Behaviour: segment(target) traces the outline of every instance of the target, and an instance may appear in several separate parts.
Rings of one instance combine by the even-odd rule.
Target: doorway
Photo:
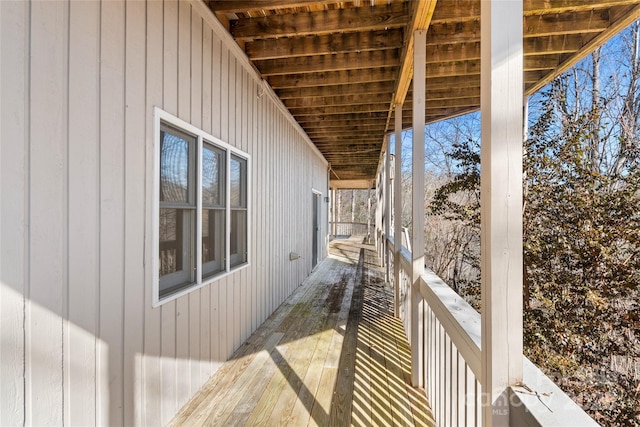
[[[320,251],[320,247],[321,239],[320,241],[321,217],[321,194],[314,191],[312,195],[312,210],[313,214],[312,221],[312,270],[317,265],[319,257]]]

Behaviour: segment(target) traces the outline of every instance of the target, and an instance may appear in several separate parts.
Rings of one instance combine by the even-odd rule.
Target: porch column
[[[384,239],[382,247],[384,248],[384,253],[383,255],[385,264],[386,280],[389,283],[389,268],[388,249],[387,239],[390,232],[391,213],[390,202],[391,196],[390,192],[391,188],[390,165],[391,165],[390,141],[389,135],[387,138],[387,148],[385,156],[385,171],[384,194]]]
[[[400,317],[400,296],[401,262],[400,253],[402,242],[402,189],[401,185],[402,155],[402,104],[395,105],[395,146],[394,150],[395,154],[394,191],[394,313],[395,317]]]
[[[420,279],[424,271],[424,236],[425,218],[424,202],[425,152],[424,148],[426,61],[426,29],[415,30],[414,37],[414,63],[413,86],[413,118],[412,187],[412,222],[413,226],[412,241],[412,260],[413,268],[411,293],[410,330],[412,361],[412,385],[417,386],[423,386],[423,363],[421,362],[423,350],[422,315],[422,308],[420,292]]]
[[[523,0],[499,1],[481,1],[481,110],[482,114],[481,175],[481,286],[482,294],[481,351],[482,414],[483,426],[507,426],[509,422],[508,388],[522,381],[523,346],[522,287],[523,270],[522,213],[523,61]]]
[[[370,218],[371,210],[371,189],[372,185],[370,184],[368,191],[367,210],[367,232],[369,241],[369,245],[371,242],[371,222]]]
[[[331,202],[332,207],[331,208],[331,215],[332,229],[331,233],[334,238],[335,238],[336,232],[336,198],[337,194],[335,189],[332,189],[331,192],[332,193]]]

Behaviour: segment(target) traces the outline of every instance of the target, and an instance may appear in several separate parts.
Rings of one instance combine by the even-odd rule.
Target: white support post
[[[426,61],[426,38],[427,30],[415,30],[414,35],[414,63],[413,86],[413,119],[412,176],[412,222],[413,226],[412,241],[412,257],[413,271],[411,284],[410,337],[412,360],[412,385],[417,386],[423,386],[422,364],[423,342],[422,326],[423,321],[420,311],[421,304],[420,287],[420,279],[424,271],[424,233],[425,221],[424,202],[425,152],[424,148]]]
[[[370,221],[371,213],[371,184],[368,190],[367,211],[367,226],[368,242],[370,245],[371,241],[371,219]],[[355,196],[354,199],[352,200],[355,200]]]
[[[387,150],[385,156],[385,164],[384,201],[384,241],[383,243],[385,263],[386,281],[389,282],[389,258],[388,260],[387,238],[390,234],[391,212],[391,179],[390,174],[391,156],[389,144],[390,137],[387,137]]]
[[[337,194],[335,189],[332,189],[331,192],[332,193],[331,202],[332,206],[331,211],[331,215],[332,229],[331,233],[334,238],[335,238],[336,232],[336,198]]]
[[[522,188],[523,86],[523,0],[500,1],[481,1],[481,112],[482,116],[481,177],[481,222],[482,320],[481,324],[482,400],[482,420],[485,427],[509,425],[508,388],[522,381],[523,346],[522,285]]]
[[[394,313],[395,317],[400,317],[400,292],[401,264],[400,253],[402,242],[402,189],[401,185],[402,161],[402,104],[395,106],[395,161],[394,184]]]

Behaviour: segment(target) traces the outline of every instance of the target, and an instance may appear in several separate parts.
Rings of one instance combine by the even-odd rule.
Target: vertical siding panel
[[[241,310],[242,322],[241,331],[238,347],[247,339],[251,323],[251,298],[249,276],[249,269],[245,268],[240,273],[240,282],[242,299],[241,304]],[[247,113],[250,100],[248,94],[247,84],[248,74],[244,68],[240,66],[242,82],[242,113],[240,122],[241,130],[241,149],[248,153],[248,128],[250,124]],[[247,233],[247,249],[249,248],[251,235]],[[247,217],[247,226],[250,232],[250,217]],[[247,203],[250,204],[249,193],[247,193]],[[249,170],[248,180],[251,175]],[[250,168],[253,165],[249,164]]]
[[[101,20],[101,71],[100,128],[100,203],[100,251],[99,320],[98,369],[98,424],[123,424],[123,367],[122,363],[124,315],[123,309],[124,291],[123,287],[124,209],[124,172],[123,168],[124,148],[124,1],[102,2]]]
[[[170,421],[177,409],[177,380],[176,375],[177,369],[175,356],[176,348],[176,305],[174,300],[161,306],[161,355],[160,359],[161,365],[161,406],[162,410],[161,417],[161,424],[165,425]]]
[[[124,267],[125,271],[124,328],[124,425],[142,425],[142,389],[143,371],[142,358],[144,338],[144,320],[145,296],[144,273],[145,177],[145,123],[152,120],[145,107],[145,64],[146,52],[145,39],[146,5],[142,2],[126,2],[126,86],[125,101],[126,105],[125,126],[125,228]]]
[[[177,81],[178,87],[178,117],[190,123],[192,119],[191,114],[191,65],[191,6],[189,2],[179,0],[178,5],[178,52],[177,59],[178,77]],[[190,295],[185,295],[176,300],[176,355],[177,377],[177,408],[182,407],[187,401],[190,395],[191,384],[191,374],[189,354],[190,332]],[[200,294],[197,290],[190,293]]]
[[[219,110],[217,112],[220,117],[220,137],[223,141],[231,143],[229,139],[229,108],[230,110],[229,101],[229,61],[230,61],[228,48],[222,44],[220,51],[220,66],[219,70],[220,74],[220,92]]]
[[[240,148],[241,146],[238,128],[241,118],[238,114],[239,105],[242,103],[241,94],[238,88],[238,83],[240,76],[240,68],[237,63],[236,55],[230,55],[229,60],[229,119],[228,123],[229,131],[229,143],[235,147]],[[242,314],[240,308],[241,290],[239,280],[239,271],[229,276],[227,293],[231,313],[228,313],[231,328],[230,353],[239,346]]]
[[[177,304],[175,300],[166,303],[161,306],[161,365],[162,413],[161,422],[164,426],[170,421],[177,409],[178,392],[177,387],[177,369],[176,352]],[[178,0],[164,0],[163,68],[163,109],[177,116],[178,110]]]
[[[273,241],[277,217],[273,215],[273,206],[278,202],[278,196],[273,179],[273,172],[275,168],[273,154],[274,145],[278,142],[275,133],[276,125],[274,115],[274,108],[273,101],[269,99],[268,106],[268,139],[265,143],[265,149],[267,152],[267,191],[269,195],[266,205],[265,225],[267,230],[265,242],[265,250],[267,255],[268,275],[268,298],[269,304],[267,312],[272,313],[275,308],[275,301],[280,296],[276,294],[275,281],[275,269],[273,257],[274,250]],[[267,219],[271,219],[270,223]]]
[[[211,113],[212,135],[217,137],[221,137],[221,110],[220,106],[221,94],[221,41],[214,33],[212,38],[211,73]],[[210,285],[211,301],[210,305],[211,311],[210,315],[211,329],[210,341],[211,351],[212,369],[217,370],[223,360],[221,351],[222,343],[220,323],[220,313],[221,305],[220,289],[221,285],[219,281]]]
[[[2,55],[0,86],[2,93],[0,97],[0,249],[0,334],[2,341],[0,348],[0,403],[0,425],[25,425],[25,386],[23,374],[25,367],[24,316],[25,300],[28,290],[25,272],[26,264],[26,241],[28,166],[29,153],[28,126],[29,60],[28,56],[29,4],[21,2],[0,2],[0,51]]]
[[[26,338],[27,342],[26,369],[26,424],[41,425],[59,425],[63,424],[62,329],[62,316],[64,308],[66,253],[66,189],[67,119],[66,115],[67,43],[67,4],[62,2],[33,2],[31,6],[32,15],[30,85],[30,172],[29,265],[29,289],[26,310]]]
[[[203,97],[202,90],[202,19],[193,8],[191,11],[191,120],[192,124],[201,129],[202,127],[202,101]],[[201,367],[200,362],[201,328],[201,301],[208,299],[208,292],[206,297],[202,288],[189,294],[189,351],[191,386],[187,397],[189,397],[196,393],[203,381],[200,374]]]
[[[261,247],[262,269],[261,275],[262,291],[262,318],[267,319],[270,312],[270,301],[271,297],[269,272],[270,268],[269,261],[269,253],[267,244],[269,232],[267,220],[269,201],[273,196],[269,188],[268,172],[271,166],[268,162],[268,145],[270,140],[269,113],[269,106],[270,102],[267,96],[263,96],[262,101],[262,107],[261,111],[262,115],[261,156],[260,163],[262,167],[262,185],[265,191],[261,191],[262,196],[261,209]]]
[[[258,201],[254,209],[258,219],[258,225],[255,230],[256,234],[256,246],[255,250],[258,263],[257,267],[258,303],[258,324],[261,324],[266,318],[266,294],[265,290],[266,286],[266,268],[265,255],[266,253],[264,245],[265,237],[265,220],[264,207],[266,202],[267,192],[265,186],[266,180],[264,176],[265,165],[264,154],[264,149],[266,137],[266,128],[264,119],[265,115],[265,98],[263,94],[258,101],[257,122],[259,131],[257,133],[257,156],[254,160],[259,176],[260,188],[255,187],[255,192],[258,198]],[[260,87],[261,91],[264,88]]]
[[[221,128],[221,119],[222,117],[220,105],[222,97],[221,89],[222,69],[222,52],[221,41],[214,32],[212,42],[212,110],[212,135],[222,139]]]
[[[202,65],[201,69],[202,77],[202,122],[203,130],[208,133],[212,134],[211,123],[211,97],[212,73],[211,69],[212,59],[212,33],[210,28],[205,23],[202,30]],[[200,353],[201,369],[200,373],[201,381],[206,381],[212,373],[211,354],[211,310],[212,312],[211,299],[212,285],[208,285],[201,290],[200,333]]]
[[[150,218],[149,209],[153,205],[152,196],[152,191],[149,187],[153,182],[153,122],[151,118],[154,106],[162,106],[163,96],[163,29],[163,4],[159,2],[147,2],[146,50],[146,106],[145,111],[147,183],[145,214],[146,219]],[[164,393],[162,387],[161,364],[160,360],[161,350],[161,314],[162,308],[152,308],[152,272],[148,267],[145,271],[144,312],[144,359],[142,424],[148,426],[156,426],[162,424],[162,409],[164,405]],[[146,252],[145,265],[150,266],[152,257],[159,256],[152,248],[151,237],[155,231],[150,229],[149,223],[145,243]]]
[[[256,241],[256,219],[255,210],[257,205],[256,200],[257,189],[256,182],[256,158],[255,160],[256,146],[255,141],[256,135],[255,131],[256,115],[256,82],[249,76],[249,106],[248,110],[249,114],[247,123],[248,129],[248,151],[251,155],[251,162],[250,199],[250,234],[247,236],[250,242],[249,251],[249,261],[251,265],[248,279],[251,298],[250,309],[250,317],[248,327],[249,336],[257,327],[257,314],[258,310],[257,303],[257,295],[258,289],[256,285],[257,280],[256,269],[255,247]]]
[[[229,321],[230,314],[228,313],[227,292],[227,288],[228,276],[219,281],[219,335],[220,339],[219,343],[220,349],[219,361],[225,362],[231,353],[229,343],[229,329],[231,325]]]
[[[64,353],[65,391],[65,425],[90,425],[96,423],[96,394],[87,392],[96,388],[96,315],[98,308],[96,304],[98,276],[98,193],[98,184],[99,90],[100,7],[99,3],[74,3],[70,3],[69,80],[74,83],[69,87],[69,222],[69,233],[68,322],[65,329]]]
[[[284,227],[283,225],[287,214],[286,212],[288,207],[285,203],[285,190],[283,186],[283,160],[286,149],[286,120],[278,113],[279,132],[278,141],[278,150],[276,154],[276,191],[279,196],[279,203],[274,208],[274,217],[277,218],[278,226],[278,231],[276,235],[277,245],[278,249],[275,256],[278,269],[278,274],[277,278],[280,290],[280,297],[278,302],[283,301],[287,296],[287,291],[288,285],[285,281],[284,274],[284,268],[282,256],[285,240]]]
[[[212,31],[206,24],[201,22],[202,28],[202,37],[201,41],[202,47],[202,65],[201,69],[202,77],[202,99],[201,103],[202,107],[202,129],[209,134],[213,134],[212,127],[212,92]]]

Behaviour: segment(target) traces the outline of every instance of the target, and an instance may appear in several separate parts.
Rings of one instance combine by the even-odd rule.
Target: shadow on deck
[[[331,241],[329,257],[321,263],[307,279],[258,329],[179,412],[169,425],[248,425],[337,426],[406,425],[433,426],[434,422],[424,391],[410,386],[410,353],[401,322],[393,317],[392,290],[386,286],[379,270],[374,246],[362,244],[362,236]]]

